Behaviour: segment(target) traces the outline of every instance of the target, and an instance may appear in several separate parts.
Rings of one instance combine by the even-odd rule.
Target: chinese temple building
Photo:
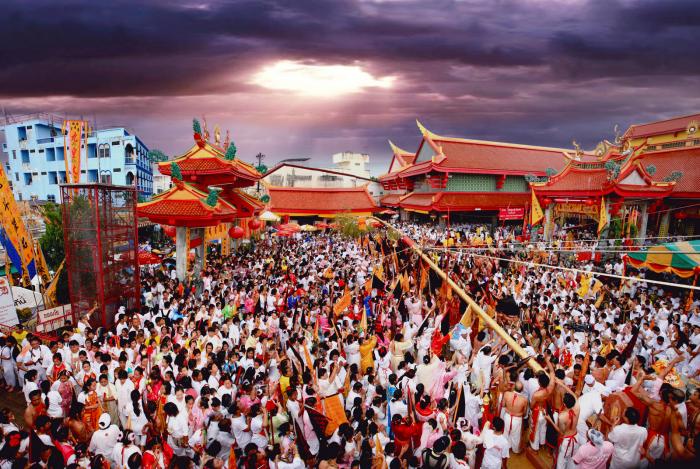
[[[566,166],[556,174],[539,181],[533,181],[531,185],[545,212],[545,238],[550,237],[556,228],[566,222],[594,226],[599,219],[603,200],[611,223],[606,230],[612,231],[612,238],[645,239],[651,232],[656,236],[695,234],[700,213],[695,203],[700,199],[700,135],[698,128],[699,114],[651,123],[632,126],[612,143],[608,141],[601,142],[592,154],[576,153],[572,158],[569,154]]]
[[[530,196],[528,177],[545,177],[562,169],[566,161],[565,154],[575,152],[572,150],[440,136],[428,130],[418,122],[422,138],[415,155],[391,144],[392,158],[389,172],[379,177],[379,181],[390,194],[384,196],[381,202],[385,207],[399,208],[402,218],[438,217],[454,221],[477,221],[494,223],[500,220],[518,220],[522,223]]]
[[[298,219],[303,217],[332,218],[345,214],[356,216],[368,216],[380,210],[367,189],[367,185],[356,187],[322,188],[290,187],[281,187],[267,186],[266,190],[270,197],[270,211],[285,219],[294,218]]]
[[[249,235],[250,230],[258,227],[256,217],[263,209],[265,204],[240,189],[254,185],[262,177],[254,167],[236,158],[236,146],[228,141],[221,143],[218,129],[215,130],[215,141],[210,143],[206,124],[203,133],[195,119],[194,128],[195,145],[183,155],[170,161],[158,163],[160,173],[172,177],[174,184],[171,189],[138,206],[138,215],[147,218],[153,222],[176,227],[176,244],[177,254],[176,265],[178,278],[185,279],[188,269],[188,253],[190,248],[196,247],[195,271],[200,271],[203,266],[207,242],[217,239],[221,240],[222,252],[228,252],[229,244],[228,234],[230,229],[237,237]]]

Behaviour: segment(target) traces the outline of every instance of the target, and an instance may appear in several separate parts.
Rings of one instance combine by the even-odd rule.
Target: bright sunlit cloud
[[[312,65],[290,60],[283,60],[267,66],[252,76],[251,83],[268,89],[290,91],[300,95],[322,97],[331,97],[360,92],[368,88],[390,88],[395,80],[394,76],[376,77],[356,65]]]

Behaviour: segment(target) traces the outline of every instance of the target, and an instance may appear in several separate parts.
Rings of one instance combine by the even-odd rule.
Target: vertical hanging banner
[[[80,179],[81,163],[81,142],[84,132],[85,138],[85,147],[87,153],[87,142],[88,126],[86,121],[74,120],[66,120],[63,124],[65,161],[66,171],[66,183],[78,183]]]
[[[0,241],[5,249],[12,263],[17,269],[22,271],[25,282],[36,276],[36,269],[34,257],[32,241],[22,219],[4,170],[0,164],[0,219],[2,223],[2,229],[0,235]]]
[[[20,323],[17,314],[12,294],[11,287],[6,277],[0,277],[0,323],[4,326],[14,326]]]
[[[37,273],[41,279],[43,285],[45,286],[49,284],[51,280],[48,267],[42,250],[40,245],[38,241],[34,241],[35,262]]]

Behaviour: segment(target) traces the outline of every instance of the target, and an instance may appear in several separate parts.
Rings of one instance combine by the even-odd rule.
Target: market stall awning
[[[698,271],[700,271],[700,240],[693,240],[680,242],[663,244],[650,247],[647,251],[631,252],[626,258],[629,264],[637,268],[647,268],[657,273],[664,272],[669,272],[685,278],[691,277]]]

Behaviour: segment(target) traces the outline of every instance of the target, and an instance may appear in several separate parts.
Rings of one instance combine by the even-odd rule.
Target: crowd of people
[[[535,249],[508,250],[497,235],[483,227],[478,235],[497,239],[489,251],[455,250],[457,231],[429,225],[403,224],[402,228],[480,307],[470,306],[399,237],[380,228],[353,240],[331,230],[318,234],[300,233],[287,239],[270,236],[227,257],[211,252],[202,273],[183,283],[164,266],[142,271],[141,310],[120,309],[111,327],[95,327],[88,315],[49,343],[21,329],[0,338],[4,390],[23,393],[27,408],[19,420],[9,408],[0,411],[0,469],[33,467],[200,468],[437,468],[506,468],[510,457],[529,451],[558,468],[633,468],[673,461],[695,461],[700,427],[700,309],[684,288],[657,288],[543,267],[544,263],[560,261]],[[481,312],[496,319],[502,329],[488,328]]]

